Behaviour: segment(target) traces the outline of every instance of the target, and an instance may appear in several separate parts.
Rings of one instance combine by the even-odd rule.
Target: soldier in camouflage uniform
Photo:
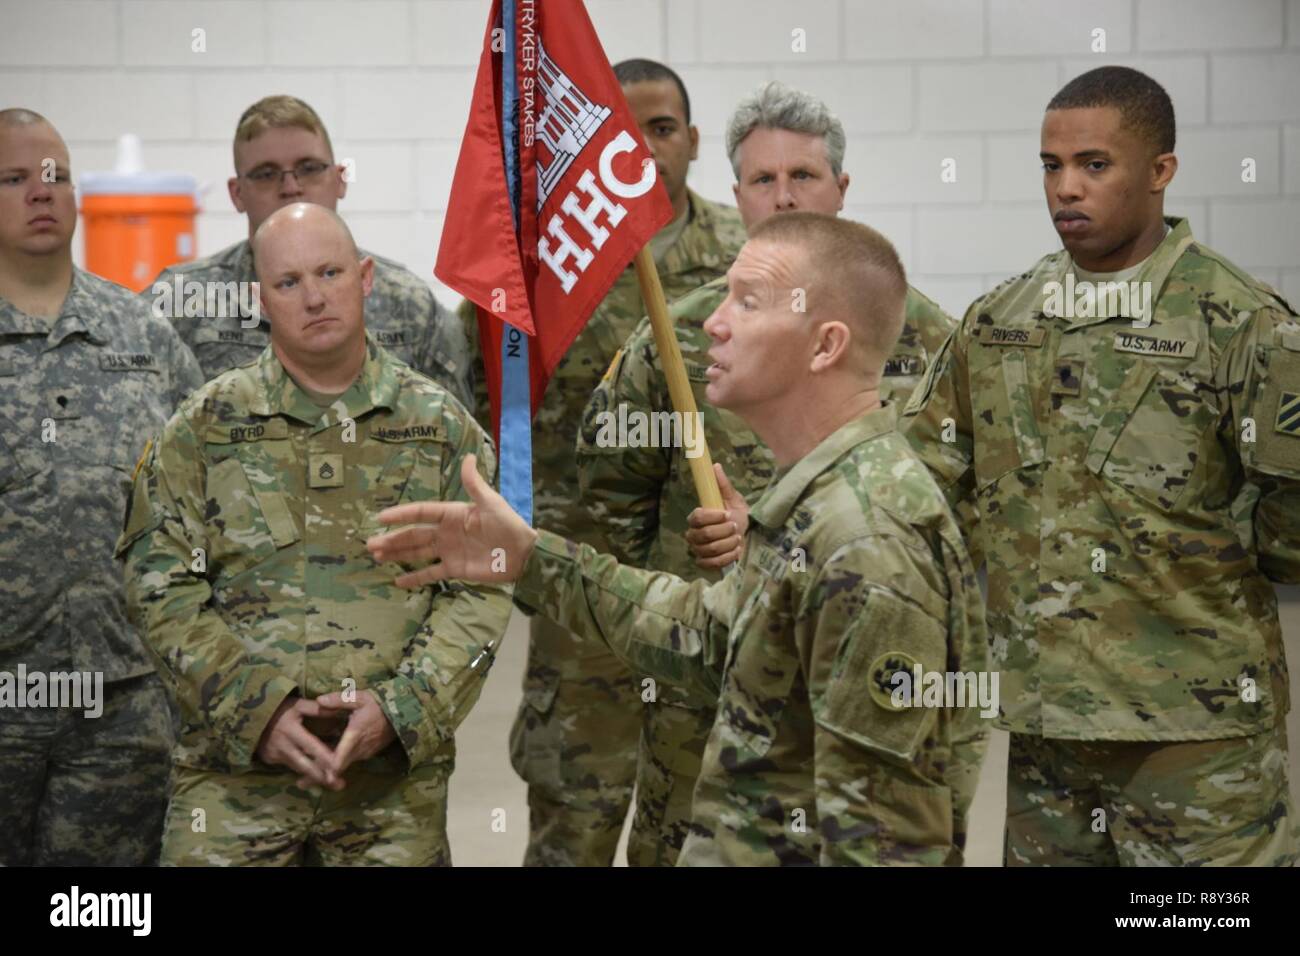
[[[699,504],[685,448],[603,446],[599,439],[602,412],[654,415],[673,410],[648,318],[642,320],[612,363],[584,409],[577,454],[581,499],[618,561],[687,578],[719,579],[719,571],[697,568],[684,538],[688,516]],[[849,177],[842,169],[845,140],[842,124],[817,98],[771,82],[738,105],[729,128],[727,145],[736,175],[735,197],[748,228],[776,213],[804,210],[834,214],[842,208]],[[637,771],[636,809],[627,851],[630,865],[672,865],[686,837],[692,795],[714,714],[714,700],[694,698],[685,688],[657,685],[643,707]],[[739,494],[753,501],[766,489],[773,472],[771,452],[735,414],[709,404],[704,394],[710,340],[702,325],[728,295],[724,275],[687,294],[669,308],[712,458],[721,465]],[[903,331],[881,379],[881,397],[901,407],[953,327],[951,318],[919,291],[909,287]],[[973,791],[979,761],[976,755],[969,784]]]
[[[632,796],[642,701],[641,678],[602,645],[583,641],[540,616],[530,619],[530,648],[522,703],[511,734],[512,765],[529,786],[530,838],[525,865],[611,865]],[[689,101],[678,76],[666,67],[646,60],[628,60],[614,67],[678,215],[651,242],[666,299],[671,301],[723,273],[745,241],[743,227],[736,210],[704,200],[686,187],[687,168],[697,152],[698,132],[689,122]],[[582,411],[601,375],[645,311],[632,265],[621,275],[565,355],[550,382],[534,420],[533,441],[536,523],[600,548],[608,546],[577,499],[574,451]],[[473,350],[477,356],[477,324],[469,305],[466,326],[475,332]],[[488,422],[486,389],[479,398],[480,422]]]
[[[511,611],[508,589],[450,584],[405,594],[391,585],[399,566],[376,564],[363,548],[378,510],[408,497],[463,498],[459,462],[474,453],[489,481],[495,466],[489,442],[458,401],[365,336],[362,306],[373,266],[359,257],[342,221],[321,206],[301,203],[272,214],[255,237],[265,306],[272,316],[272,344],[254,363],[223,373],[185,401],[142,466],[118,553],[125,558],[130,605],[180,705],[182,729],[162,851],[164,864],[283,865],[297,862],[380,865],[449,865],[445,796],[455,757],[454,731],[476,700]]]
[[[1042,136],[1046,198],[1065,247],[974,302],[910,403],[908,437],[952,501],[977,500],[981,519],[967,530],[987,557],[990,635],[1003,690],[1000,725],[1011,732],[1005,860],[1010,865],[1126,865],[1287,864],[1295,858],[1284,721],[1289,706],[1287,673],[1272,581],[1300,582],[1300,321],[1276,293],[1194,239],[1186,219],[1163,219],[1163,194],[1176,169],[1173,108],[1163,88],[1136,70],[1105,66],[1072,80],[1048,105]],[[1253,485],[1253,534],[1243,540],[1233,503]],[[1102,282],[1123,281],[1131,297],[1098,300]]]
[[[174,732],[164,691],[135,629],[128,623],[122,583],[111,553],[128,499],[131,467],[148,435],[157,431],[183,397],[203,382],[196,361],[167,322],[156,319],[131,292],[74,267],[70,250],[77,215],[66,146],[54,128],[29,110],[0,111],[0,467],[0,672],[11,678],[22,665],[28,674],[85,673],[103,680],[98,707],[22,709],[0,695],[0,865],[145,865],[157,860]],[[42,177],[46,157],[55,161],[53,182]]]
[[[716,700],[716,719],[704,751],[690,827],[678,865],[955,864],[962,858],[953,831],[968,809],[947,780],[955,742],[975,735],[979,711],[940,700],[917,708],[898,678],[915,672],[986,672],[987,644],[975,571],[941,493],[894,426],[894,405],[878,401],[881,370],[902,325],[907,283],[893,247],[870,228],[816,213],[793,213],[760,223],[729,273],[732,292],[706,325],[713,340],[708,395],[743,417],[773,450],[779,475],[754,508],[741,565],[716,584],[633,568],[547,531],[533,532],[481,481],[469,489],[476,508],[412,505],[381,514],[381,522],[431,521],[369,542],[381,557],[443,561],[404,580],[410,586],[449,574],[492,581],[492,548],[502,548],[517,600],[625,657],[637,671]],[[790,292],[798,286],[807,290],[808,314],[790,310]]]
[[[235,208],[248,215],[249,237],[272,212],[296,201],[310,201],[334,210],[348,188],[342,166],[334,164],[329,135],[312,107],[291,96],[269,96],[250,106],[240,118],[233,143],[236,174],[227,184]],[[255,360],[269,342],[269,326],[247,289],[256,278],[249,241],[241,241],[205,259],[170,266],[140,293],[152,302],[155,313],[168,317],[199,360],[206,378]],[[437,302],[428,285],[397,262],[363,252],[374,261],[374,287],[366,303],[366,325],[375,341],[398,358],[442,385],[468,407],[474,396],[472,373],[460,318]]]

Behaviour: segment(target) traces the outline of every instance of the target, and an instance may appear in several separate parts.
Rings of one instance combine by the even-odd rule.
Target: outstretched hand
[[[408,525],[367,539],[367,547],[376,561],[391,561],[411,565],[429,565],[398,576],[396,585],[406,588],[416,588],[447,579],[486,583],[509,583],[518,579],[536,541],[537,534],[478,473],[475,455],[469,454],[461,462],[461,480],[472,502],[418,502],[387,508],[377,518],[384,525]]]
[[[722,568],[739,560],[743,552],[744,539],[748,526],[748,507],[744,497],[737,492],[726,477],[721,465],[715,463],[714,468],[723,502],[723,509],[695,508],[688,517],[689,530],[685,534],[685,539],[692,552],[698,567],[708,569]]]

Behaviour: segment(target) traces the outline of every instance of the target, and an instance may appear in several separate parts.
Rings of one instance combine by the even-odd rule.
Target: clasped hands
[[[367,689],[345,696],[341,691],[325,694],[311,700],[292,695],[281,703],[263,733],[256,750],[257,757],[268,764],[288,767],[299,774],[297,784],[301,787],[316,786],[335,791],[343,790],[347,784],[344,775],[350,764],[375,756],[396,739],[396,733],[374,694]],[[305,718],[332,718],[345,715],[347,719],[343,733],[333,750],[303,724]]]

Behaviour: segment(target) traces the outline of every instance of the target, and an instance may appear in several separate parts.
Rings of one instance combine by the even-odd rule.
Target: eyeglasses
[[[278,188],[282,183],[285,175],[292,174],[300,185],[308,185],[319,181],[332,166],[317,160],[303,160],[290,169],[283,169],[270,165],[261,166],[242,176],[259,188]]]

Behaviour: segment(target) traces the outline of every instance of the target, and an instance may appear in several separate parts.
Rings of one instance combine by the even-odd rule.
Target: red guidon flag
[[[434,274],[476,304],[490,395],[502,442],[510,440],[502,416],[503,339],[508,363],[513,344],[526,334],[531,411],[537,408],[551,374],[590,315],[640,248],[673,217],[670,201],[581,0],[493,0],[475,87]]]

